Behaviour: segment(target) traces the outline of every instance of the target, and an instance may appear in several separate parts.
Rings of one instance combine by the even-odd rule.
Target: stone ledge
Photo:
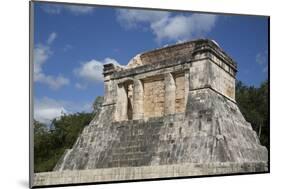
[[[228,174],[243,173],[268,172],[267,163],[263,162],[245,162],[241,163],[229,162],[225,162],[223,163],[219,163],[197,164],[193,163],[185,164],[161,165],[157,166],[124,167],[112,168],[99,169],[85,170],[69,171],[53,172],[48,172],[38,173],[34,174],[34,183],[33,181],[35,187],[50,185],[70,184],[87,183],[93,183],[113,181],[132,180],[146,179],[161,178],[182,177],[189,176],[202,176],[215,175]]]

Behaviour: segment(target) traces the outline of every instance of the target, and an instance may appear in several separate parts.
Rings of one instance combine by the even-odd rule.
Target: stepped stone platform
[[[265,163],[258,162],[240,163],[234,163],[227,162],[223,163],[218,163],[200,164],[196,163],[184,164],[160,165],[156,166],[147,166],[125,167],[110,168],[98,169],[84,170],[47,172],[41,173],[36,175],[36,185],[39,186],[53,185],[64,184],[64,185],[76,183],[90,183],[97,182],[95,183],[103,182],[120,181],[137,180],[163,179],[172,177],[179,178],[184,178],[188,176],[196,176],[217,175],[226,174],[249,173],[260,172],[264,171]]]
[[[34,186],[102,182],[111,181],[174,177],[242,173],[267,172],[268,153],[266,147],[262,146],[256,133],[242,115],[235,101],[235,77],[237,70],[237,65],[216,43],[210,40],[200,39],[146,52],[135,56],[126,67],[110,64],[104,65],[104,79],[105,91],[104,102],[97,115],[83,131],[72,148],[67,150],[52,172],[34,174]]]

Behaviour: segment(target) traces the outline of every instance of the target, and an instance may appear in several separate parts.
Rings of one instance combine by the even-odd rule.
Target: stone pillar
[[[104,80],[104,104],[107,104],[112,103],[113,99],[112,101],[112,88],[111,90],[112,86],[112,81],[110,80],[110,76],[106,76]]]
[[[189,78],[189,73],[187,70],[185,73],[185,99],[184,104],[185,108],[187,106],[189,91],[189,87],[190,83]]]
[[[143,90],[143,85],[141,81],[136,79],[134,79],[133,94],[133,119],[135,120],[139,119],[143,119],[143,95],[144,97]]]
[[[124,84],[119,84],[118,87],[117,95],[117,99],[116,116],[116,121],[120,121],[127,120],[128,118],[127,110],[128,102],[127,92],[125,87]]]
[[[171,73],[166,73],[168,74],[165,74],[164,82],[165,86],[165,89],[164,112],[165,115],[172,114],[176,113],[175,112],[175,107],[176,89],[175,82],[173,77]]]
[[[103,104],[110,104],[114,102],[114,95],[113,93],[114,89],[114,85],[112,80],[111,79],[111,75],[115,72],[116,68],[115,68],[114,64],[110,63],[106,64],[105,64],[103,69],[104,81],[104,92],[105,92],[104,96],[104,100]]]

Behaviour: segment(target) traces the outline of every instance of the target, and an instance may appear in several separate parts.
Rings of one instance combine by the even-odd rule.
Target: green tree
[[[34,120],[34,162],[35,172],[50,171],[54,168],[59,159],[63,154],[65,150],[72,147],[79,135],[83,131],[84,126],[88,125],[92,118],[92,113],[76,113],[74,114],[64,115],[57,119],[53,119],[51,128],[49,128],[45,125]]]
[[[246,120],[251,123],[253,128],[257,133],[260,139],[261,143],[262,144],[269,148],[269,124],[268,101],[269,97],[268,94],[269,88],[268,84],[268,80],[266,80],[258,87],[248,86],[244,85],[241,81],[238,81],[236,85],[236,100],[239,107]]]
[[[35,172],[51,171],[54,167],[65,151],[67,149],[71,148],[75,142],[85,126],[88,125],[100,109],[100,107],[103,102],[103,97],[97,97],[93,105],[93,111],[90,113],[84,113],[64,114],[59,118],[53,120],[50,127],[44,124],[34,120],[34,166]]]

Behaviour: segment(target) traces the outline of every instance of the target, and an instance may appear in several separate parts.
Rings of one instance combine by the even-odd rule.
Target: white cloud
[[[115,59],[109,58],[105,58],[104,60],[100,61],[93,59],[87,62],[82,63],[80,67],[75,69],[74,70],[75,75],[76,75],[81,78],[82,78],[87,81],[94,82],[98,82],[103,81],[103,65],[108,63],[112,63],[116,65],[121,66]]]
[[[87,88],[87,84],[83,83],[85,84],[78,83],[75,83],[75,88],[82,90],[86,89]]]
[[[45,4],[40,7],[47,13],[50,14],[59,14],[64,10],[69,12],[75,15],[78,15],[89,14],[94,11],[94,7],[88,6],[71,5],[67,5],[49,4]]]
[[[84,6],[70,5],[66,5],[64,8],[69,11],[77,15],[83,14],[87,14],[91,13],[94,9],[93,7]]]
[[[55,32],[52,32],[49,36],[49,38],[47,40],[47,44],[50,44],[48,45],[52,44],[55,39],[56,39],[57,35]]]
[[[76,75],[89,81],[102,81],[103,79],[103,74],[102,76],[103,68],[103,63],[96,60],[91,60],[91,61],[83,63],[80,68],[74,70],[74,72]]]
[[[258,53],[256,56],[256,62],[260,65],[265,64],[267,61],[267,52],[265,51],[266,52]]]
[[[133,10],[123,9],[117,11],[117,19],[120,23],[123,26],[127,28],[133,28],[137,27],[139,23],[152,23],[167,17],[171,14],[169,12],[161,11],[157,11],[139,10]]]
[[[130,29],[138,27],[141,24],[148,24],[149,28],[155,36],[157,41],[160,42],[164,40],[164,39],[172,41],[181,41],[203,36],[207,33],[211,31],[214,26],[217,19],[217,15],[207,14],[194,14],[187,16],[181,14],[175,15],[167,12],[159,11],[135,10],[122,10],[117,12],[117,18],[121,25],[125,27]]]
[[[48,45],[39,44],[35,46],[34,51],[34,80],[35,82],[39,82],[45,84],[47,84],[50,88],[55,90],[60,88],[65,85],[69,84],[69,80],[61,75],[58,76],[46,75],[43,71],[42,67],[44,64],[53,53],[51,50],[49,45],[56,39],[57,34],[53,32],[50,35],[48,38],[47,43]]]
[[[45,97],[41,99],[35,99],[34,104],[34,116],[35,120],[39,121],[46,124],[50,124],[50,122],[55,118],[59,118],[62,114],[66,114],[69,112],[64,108],[63,103],[47,97]]]
[[[46,61],[52,53],[50,50],[51,49],[47,46],[45,46],[41,44],[37,45],[34,49],[34,66],[35,82],[37,79],[37,74],[41,73],[42,71],[42,66]]]
[[[67,85],[69,84],[69,80],[61,75],[57,76],[45,75],[44,73],[40,73],[36,75],[35,76],[35,80],[36,82],[40,82],[44,84],[47,84],[51,89],[56,90],[62,87],[63,86]]]
[[[38,121],[46,124],[49,125],[53,119],[57,118],[58,119],[64,114],[69,114],[79,112],[90,112],[92,107],[92,102],[75,102],[75,103],[68,101],[60,100],[56,100],[48,97],[45,97],[41,98],[35,98],[34,101],[34,119]]]
[[[263,51],[265,52],[258,53],[256,56],[256,63],[260,65],[260,66],[264,66],[262,68],[262,72],[267,72],[268,70],[268,55],[267,51]]]
[[[40,7],[47,13],[50,14],[60,14],[62,9],[62,5],[49,4],[45,4]]]
[[[74,47],[72,45],[68,44],[64,46],[63,51],[66,52],[72,49]]]
[[[167,18],[154,23],[152,23],[151,27],[158,40],[160,41],[164,39],[179,41],[180,40],[185,40],[201,36],[208,32],[214,27],[216,19],[216,15],[198,14],[193,14],[190,16],[176,16]]]

